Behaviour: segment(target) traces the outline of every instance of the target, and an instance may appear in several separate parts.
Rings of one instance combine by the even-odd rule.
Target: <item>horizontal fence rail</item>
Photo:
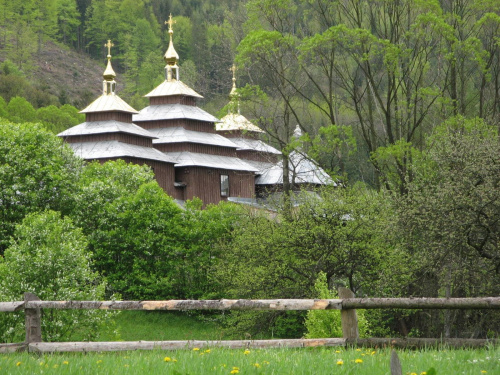
[[[25,342],[12,344],[0,344],[0,353],[21,351],[38,352],[108,351],[162,349],[191,349],[195,347],[260,348],[283,347],[348,346],[419,348],[430,346],[439,346],[444,344],[450,347],[481,347],[491,343],[497,345],[499,340],[471,339],[395,338],[359,338],[356,309],[500,309],[500,297],[456,298],[353,298],[354,294],[346,288],[339,288],[339,299],[283,299],[249,300],[245,299],[140,301],[41,301],[35,294],[25,293],[24,301],[0,302],[0,312],[25,312],[26,336]],[[159,311],[216,310],[224,311],[229,310],[291,311],[304,310],[340,310],[343,338],[301,339],[204,341],[195,340],[183,341],[92,342],[42,342],[41,321],[41,309],[69,310],[74,309],[128,310]]]
[[[155,301],[32,301],[0,302],[0,312],[11,312],[20,311],[26,308],[33,309],[39,308],[46,309],[93,309],[116,310],[166,310],[175,311],[198,310],[259,310],[263,311],[282,310],[296,311],[300,310],[353,309],[381,309],[385,308],[408,309],[500,309],[500,297],[481,297],[477,298],[360,298],[338,299],[291,299],[249,300],[244,299],[232,300],[227,299],[217,300],[177,300]]]

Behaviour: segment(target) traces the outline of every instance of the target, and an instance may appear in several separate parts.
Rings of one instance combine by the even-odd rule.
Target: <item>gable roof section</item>
[[[133,121],[148,121],[161,120],[184,119],[188,119],[209,122],[218,122],[218,119],[207,112],[198,107],[180,104],[163,104],[159,105],[151,105],[143,109],[137,114],[133,116]]]
[[[230,138],[232,142],[238,146],[238,150],[250,150],[268,153],[279,155],[281,155],[280,151],[262,141],[258,140],[242,138]]]
[[[230,140],[222,136],[217,134],[187,130],[181,127],[172,127],[170,128],[159,128],[149,129],[150,134],[158,138],[153,141],[154,144],[173,143],[184,143],[182,142],[219,146],[224,147],[237,148],[237,145]]]
[[[183,167],[196,166],[210,168],[241,171],[256,172],[259,170],[238,158],[217,155],[213,155],[189,152],[169,152],[168,155],[175,159],[176,163],[175,167]]]
[[[202,96],[181,81],[177,80],[168,81],[166,80],[158,86],[149,93],[144,96],[147,97],[152,97],[171,96],[180,95],[193,97],[198,98],[204,98]]]
[[[295,172],[295,183],[300,184],[327,185],[337,185],[327,173],[320,167],[303,155],[297,152],[292,152],[289,157],[290,175],[290,182],[292,182],[293,174]],[[262,173],[256,180],[256,185],[266,185],[283,184],[283,161],[280,161],[270,168],[266,170],[262,171]]]
[[[221,119],[219,123],[215,126],[217,131],[221,131],[240,130],[263,133],[263,131],[257,126],[252,123],[241,114],[237,114],[229,113]]]
[[[175,163],[175,160],[171,157],[153,148],[129,144],[114,140],[112,141],[89,142],[73,143],[68,144],[74,151],[76,155],[86,160],[95,159],[115,158],[132,157],[140,159],[152,160],[170,163]]]
[[[139,136],[154,139],[156,137],[148,131],[132,123],[126,123],[114,120],[107,120],[105,121],[99,121],[85,122],[68,129],[58,134],[59,137],[97,134],[110,133],[125,133]]]
[[[111,95],[102,95],[100,96],[88,106],[83,110],[79,112],[81,113],[109,112],[115,111],[135,114],[139,113],[118,96],[113,94]]]

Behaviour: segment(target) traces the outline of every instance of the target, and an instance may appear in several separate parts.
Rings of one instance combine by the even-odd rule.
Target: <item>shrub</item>
[[[309,310],[305,322],[307,330],[306,338],[322,338],[343,337],[341,323],[341,310]],[[324,272],[321,271],[314,285],[314,289],[317,294],[316,297],[322,299],[335,299],[339,298],[337,292],[328,288],[327,278]],[[364,310],[357,310],[358,325],[360,337],[366,337],[368,332],[368,323],[365,317]]]
[[[102,300],[104,296],[105,284],[90,267],[91,259],[86,249],[87,241],[81,230],[75,227],[69,218],[61,218],[61,214],[53,210],[29,215],[17,226],[9,247],[5,252],[3,260],[0,264],[0,300],[7,301],[21,300],[23,292],[35,293],[41,300]],[[76,333],[86,339],[96,338],[104,322],[110,318],[110,313],[97,310],[73,310],[63,311],[48,309],[42,311],[42,333],[44,341],[60,341],[69,339]],[[24,314],[1,314],[0,319],[0,341],[22,341],[24,334]]]

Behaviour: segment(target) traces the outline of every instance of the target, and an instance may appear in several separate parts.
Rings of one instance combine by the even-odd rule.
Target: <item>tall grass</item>
[[[218,348],[201,348],[197,350],[124,352],[114,353],[77,353],[41,355],[23,353],[17,354],[0,355],[0,374],[145,374],[149,375],[160,374],[317,374],[335,374],[384,375],[389,374],[390,350],[318,348],[290,349],[235,350]],[[463,374],[467,375],[500,374],[500,348],[489,348],[478,350],[443,350],[400,351],[399,355],[403,369],[403,374],[420,375],[424,374],[433,367],[438,375],[448,375]]]
[[[115,322],[116,326],[115,333],[107,333],[100,336],[99,341],[137,341],[141,340],[150,341],[173,340],[218,340],[222,338],[223,334],[223,330],[214,323],[206,321],[202,321],[195,316],[189,315],[185,312],[180,313],[176,312],[152,311],[123,311],[115,317]]]

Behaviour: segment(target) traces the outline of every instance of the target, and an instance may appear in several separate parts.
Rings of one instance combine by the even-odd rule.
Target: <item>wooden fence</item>
[[[25,317],[26,336],[24,343],[0,344],[0,353],[28,350],[29,352],[110,351],[146,349],[191,349],[196,347],[259,348],[282,347],[348,346],[385,347],[383,346],[415,348],[444,345],[451,347],[480,347],[490,343],[497,345],[500,340],[470,339],[398,338],[359,338],[356,309],[384,309],[388,308],[407,309],[500,309],[500,297],[464,298],[354,298],[354,294],[346,288],[339,288],[340,299],[284,299],[262,300],[178,300],[156,301],[41,301],[35,294],[25,293],[24,301],[8,302],[0,302],[0,312],[13,312],[24,311]],[[262,340],[184,341],[95,342],[42,342],[41,309],[93,309],[116,310],[157,310],[174,311],[197,310],[277,310],[281,311],[304,310],[321,310],[336,309],[341,311],[343,338]]]

